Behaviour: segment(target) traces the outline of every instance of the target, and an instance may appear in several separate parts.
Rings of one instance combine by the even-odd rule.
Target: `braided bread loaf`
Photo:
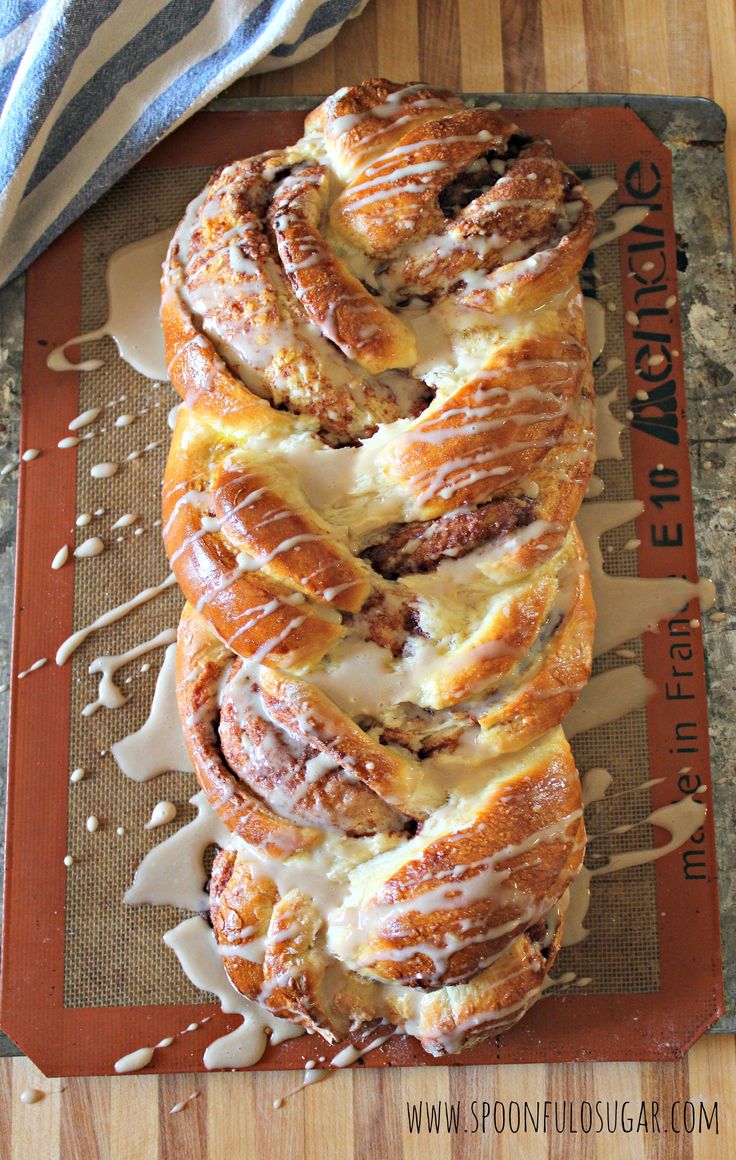
[[[584,841],[579,778],[559,723],[589,676],[594,619],[584,551],[573,522],[593,465],[592,378],[577,277],[592,234],[594,215],[584,189],[544,141],[528,138],[497,112],[469,107],[446,91],[376,80],[334,94],[306,118],[306,135],[292,147],[234,163],[219,171],[190,206],[173,239],[164,269],[162,315],[171,380],[182,397],[163,490],[165,549],[188,602],[180,624],[177,679],[181,716],[198,779],[234,837],[216,859],[211,885],[212,923],[229,976],[237,990],[332,1042],[359,1028],[387,1025],[417,1037],[431,1054],[458,1051],[516,1022],[535,999],[560,945],[562,898],[581,863]]]

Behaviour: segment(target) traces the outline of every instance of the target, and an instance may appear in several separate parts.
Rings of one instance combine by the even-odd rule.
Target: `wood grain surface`
[[[25,1058],[0,1062],[0,1160],[129,1160],[202,1160],[256,1158],[260,1160],[394,1160],[490,1157],[499,1160],[609,1160],[718,1160],[736,1155],[736,1044],[730,1035],[704,1037],[683,1061],[669,1065],[642,1064],[576,1065],[344,1072],[292,1096],[278,1112],[272,1103],[297,1085],[299,1076],[274,1073],[47,1080]],[[717,99],[729,116],[728,161],[733,204],[736,187],[736,86],[736,7],[733,0],[374,0],[323,53],[298,67],[236,82],[230,95],[284,95],[325,92],[370,75],[426,80],[455,89],[497,91],[598,91],[701,95]],[[484,1102],[500,1107],[553,1100],[558,1111],[571,1102],[576,1113],[582,1101],[630,1101],[635,1125],[641,1101],[660,1104],[659,1128],[649,1116],[649,1131],[564,1132],[473,1132],[473,1100],[479,1122]],[[443,1117],[440,1132],[410,1132],[406,1106],[459,1100],[469,1132],[447,1132]],[[697,1131],[700,1100],[708,1114],[718,1101],[718,1129]],[[693,1100],[695,1132],[677,1131],[682,1101]],[[19,1096],[31,1086],[47,1093],[39,1103],[25,1105]],[[168,1109],[195,1091],[198,1097],[172,1116]],[[669,1107],[678,1100],[673,1123]]]

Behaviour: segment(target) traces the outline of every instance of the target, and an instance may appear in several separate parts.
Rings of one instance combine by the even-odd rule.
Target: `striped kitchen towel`
[[[359,13],[368,0],[0,0],[0,286],[18,273],[158,141],[243,73],[266,71],[302,61],[328,44],[345,20]]]

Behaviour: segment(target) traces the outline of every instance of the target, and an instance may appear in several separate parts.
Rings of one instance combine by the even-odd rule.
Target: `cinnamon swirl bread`
[[[331,1042],[368,1026],[404,1031],[434,1054],[459,1051],[515,1023],[537,997],[560,944],[564,893],[580,866],[585,841],[578,774],[559,723],[589,676],[594,618],[584,550],[573,521],[593,467],[592,372],[577,278],[593,231],[593,211],[584,189],[545,141],[525,135],[506,117],[425,85],[372,80],[332,95],[306,118],[305,136],[293,146],[227,165],[192,202],[172,240],[164,269],[162,315],[171,380],[182,397],[163,490],[165,545],[187,603],[179,629],[178,696],[186,738],[200,782],[233,836],[216,858],[211,887],[212,923],[229,977],[240,992]]]

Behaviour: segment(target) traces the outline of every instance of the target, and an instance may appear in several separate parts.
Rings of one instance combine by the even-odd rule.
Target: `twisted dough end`
[[[162,316],[171,381],[182,396],[163,486],[164,544],[187,602],[180,624],[176,687],[185,735],[199,781],[233,837],[216,858],[210,889],[212,926],[230,979],[242,994],[333,1042],[361,1028],[398,1028],[435,1055],[461,1050],[513,1024],[537,997],[560,945],[562,897],[581,865],[585,841],[579,781],[560,723],[590,674],[594,617],[585,553],[574,522],[594,463],[592,375],[577,277],[592,233],[593,211],[583,187],[545,141],[527,136],[504,117],[429,86],[373,80],[333,95],[307,117],[305,136],[293,146],[227,165],[193,201],[171,242],[162,282]]]

